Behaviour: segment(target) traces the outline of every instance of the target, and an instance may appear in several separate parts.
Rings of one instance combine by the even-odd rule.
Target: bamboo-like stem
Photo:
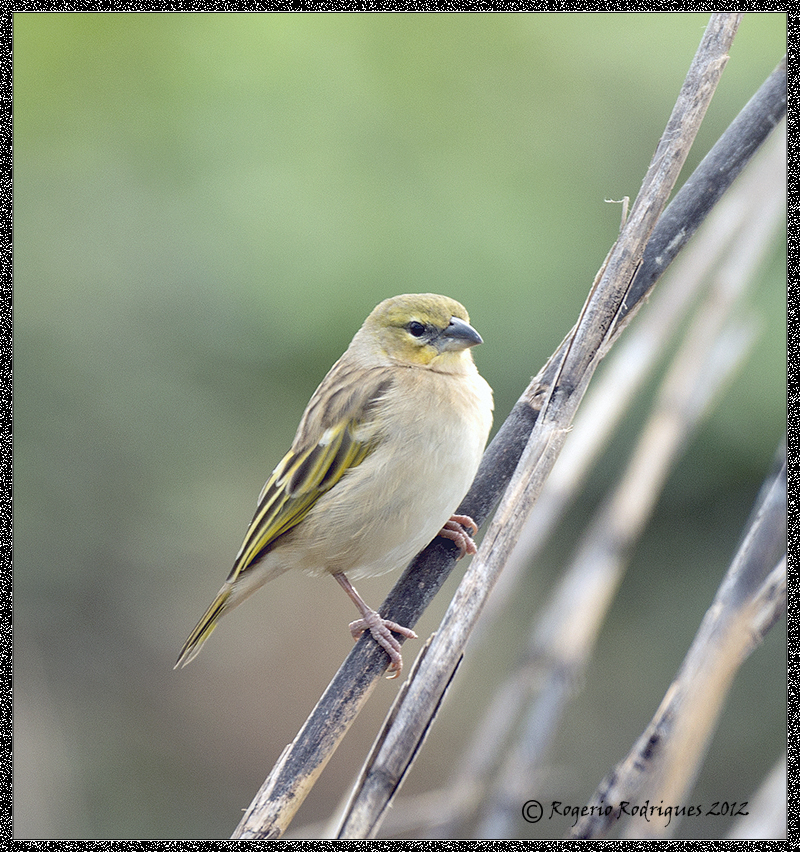
[[[755,793],[748,801],[748,814],[739,816],[728,835],[729,839],[738,840],[787,839],[787,792],[787,756],[784,751]]]
[[[701,231],[677,260],[670,273],[655,291],[642,314],[614,351],[589,389],[576,416],[572,432],[521,535],[517,546],[494,589],[471,642],[487,633],[511,596],[522,571],[531,564],[550,537],[594,462],[611,437],[638,390],[654,370],[675,330],[686,315],[712,270],[722,267],[730,268],[740,281],[748,277],[742,273],[761,258],[763,231],[769,224],[776,198],[782,202],[785,196],[786,138],[774,133],[765,148],[712,212]],[[737,265],[725,260],[732,254],[737,255]],[[658,231],[671,208],[671,204],[659,222]],[[738,263],[744,249],[744,265]],[[645,266],[652,239],[645,253]]]
[[[387,666],[385,655],[366,635],[356,644],[292,744],[286,748],[235,831],[234,838],[279,838]],[[693,199],[684,195],[680,203],[685,207],[683,220],[674,219],[656,227],[653,237],[662,243],[662,252],[644,257],[634,283],[635,297],[630,296],[623,312],[627,313],[646,293],[705,215],[709,195],[721,195],[785,111],[785,68],[779,68],[747,108],[747,122],[737,128],[736,134],[724,136],[715,148],[716,156],[722,156],[727,167],[720,172],[718,162],[713,170],[700,167],[692,191]],[[509,480],[536,421],[541,400],[526,392],[512,411],[485,454],[474,485],[458,510],[482,524],[493,510]],[[408,567],[380,609],[384,616],[412,627],[451,571],[455,560],[455,548],[441,540],[435,540]],[[543,374],[545,380],[554,376],[552,372]],[[680,199],[680,192],[669,208]]]
[[[773,133],[765,148],[719,205],[620,345],[616,348],[584,399],[572,433],[525,527],[535,529],[535,539],[512,557],[519,564],[531,565],[532,551],[540,549],[598,450],[597,433],[607,434],[623,411],[618,395],[627,403],[669,338],[668,331],[709,277],[714,281],[695,317],[671,373],[654,408],[654,419],[672,422],[672,428],[645,427],[631,470],[616,490],[633,487],[630,497],[614,497],[590,529],[597,531],[593,546],[588,539],[579,547],[576,562],[532,623],[528,646],[496,693],[445,787],[415,797],[396,801],[381,830],[389,836],[412,829],[427,837],[463,836],[465,822],[482,805],[485,812],[476,835],[495,838],[512,836],[521,800],[536,794],[547,770],[543,763],[565,703],[573,697],[591,653],[593,640],[606,611],[599,604],[611,601],[612,586],[621,579],[625,559],[644,520],[644,506],[651,504],[670,459],[674,463],[703,407],[735,367],[751,335],[740,336],[723,322],[741,300],[741,290],[753,287],[784,204],[785,138]],[[495,600],[498,583],[470,642],[471,658],[478,638],[488,638],[499,609]],[[509,746],[510,735],[519,726],[525,734]],[[496,782],[491,781],[505,753],[505,762]],[[505,584],[510,571],[507,565],[500,580]],[[720,329],[722,339],[714,342],[714,329]],[[608,593],[594,594],[601,585]],[[538,698],[526,709],[533,693]],[[522,712],[529,718],[520,725]]]
[[[634,312],[624,303],[652,230],[665,207],[727,61],[727,53],[741,19],[739,15],[714,15],[710,20],[666,128],[622,232],[595,281],[575,328],[530,388],[529,402],[541,410],[524,452],[479,551],[467,571],[422,662],[395,703],[362,772],[342,821],[339,838],[374,837],[385,810],[405,777],[427,733],[459,663],[463,650],[487,597],[518,538],[522,526],[562,446],[579,403],[595,369]]]
[[[537,699],[526,709],[519,739],[511,746],[478,835],[493,838],[509,837],[518,815],[521,788],[529,796],[537,793],[537,779],[543,778],[543,763],[575,684],[581,683],[601,627],[627,566],[627,557],[644,528],[671,468],[710,406],[741,363],[754,338],[752,323],[742,328],[717,328],[732,308],[715,288],[694,320],[693,327],[671,367],[628,466],[615,491],[601,508],[577,549],[574,560],[533,629],[527,653],[514,674],[524,688],[518,693],[520,710],[534,682],[537,686]]]
[[[750,526],[682,664],[653,719],[625,759],[601,782],[588,807],[596,807],[578,821],[571,835],[585,839],[601,837],[618,818],[621,801],[683,802],[704,754],[734,674],[785,609],[787,576],[786,566],[787,496],[785,447],[778,450],[779,470],[767,479]],[[660,836],[673,830],[678,820],[629,823],[627,836]]]

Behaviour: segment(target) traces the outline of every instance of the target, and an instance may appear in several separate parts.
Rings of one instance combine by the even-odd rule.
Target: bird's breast
[[[376,575],[404,566],[438,533],[465,495],[475,475],[491,425],[491,390],[477,374],[465,378],[423,371],[410,371],[409,381],[395,383],[387,392],[377,412],[377,446],[359,466],[349,470],[329,492],[322,496],[294,532],[291,550],[300,554],[301,567],[310,573],[345,572],[352,579]]]

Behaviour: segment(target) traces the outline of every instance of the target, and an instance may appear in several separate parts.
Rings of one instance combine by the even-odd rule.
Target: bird
[[[182,647],[175,669],[193,660],[221,618],[273,578],[293,569],[316,575],[331,574],[355,604],[361,616],[348,626],[355,640],[367,629],[389,657],[388,677],[397,677],[402,667],[400,644],[393,634],[416,639],[413,630],[383,618],[363,601],[351,581],[403,567],[438,534],[456,543],[459,557],[477,552],[473,538],[478,528],[470,516],[454,514],[475,476],[492,425],[493,391],[474,365],[471,348],[483,342],[462,304],[444,295],[403,294],[383,300],[375,307],[309,400],[291,446],[260,491],[255,512],[226,581]]]

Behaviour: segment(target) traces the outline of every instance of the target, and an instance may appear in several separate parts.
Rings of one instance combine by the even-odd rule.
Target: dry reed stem
[[[637,802],[652,801],[681,802],[691,787],[714,728],[734,674],[786,608],[786,472],[785,447],[779,449],[780,470],[767,479],[751,524],[680,668],[653,719],[625,759],[606,776],[590,801],[590,806],[611,806],[611,814],[590,813],[579,820],[571,836],[585,839],[601,837],[618,817],[614,810],[622,800]],[[678,820],[672,820],[668,827],[662,820],[628,826],[628,835],[660,836],[673,830]]]
[[[727,52],[740,22],[739,15],[714,15],[710,20],[676,104],[623,230],[593,285],[575,329],[529,389],[528,401],[541,410],[527,445],[479,551],[465,575],[422,662],[395,703],[361,774],[337,836],[350,839],[374,836],[385,811],[409,769],[427,733],[459,663],[466,641],[562,446],[579,403],[598,364],[635,311],[627,310],[624,303],[649,237],[666,204],[727,61]]]
[[[233,837],[239,839],[279,838],[387,666],[384,653],[365,636],[356,644],[291,745],[286,748],[246,812]],[[649,259],[646,255],[627,302],[617,316],[617,326],[638,305],[683,244],[785,111],[785,96],[781,106],[781,95],[785,89],[785,67],[775,73],[759,94],[759,102],[746,108],[747,121],[718,148],[726,167],[696,171],[697,185],[678,206],[679,194],[661,220],[650,244],[661,246]],[[458,509],[482,524],[489,516],[508,482],[539,414],[540,399],[526,392],[510,414],[487,450],[472,489]],[[413,626],[454,566],[454,549],[439,539],[431,543],[406,570],[380,609],[385,617]],[[613,313],[597,317],[601,324],[615,319]],[[544,381],[554,379],[553,367],[542,373]],[[640,213],[634,229],[641,230],[643,223]],[[697,104],[689,104],[689,111],[697,114]],[[715,16],[712,21],[730,20],[723,16]],[[666,215],[675,207],[676,216]],[[661,173],[663,161],[655,171]]]

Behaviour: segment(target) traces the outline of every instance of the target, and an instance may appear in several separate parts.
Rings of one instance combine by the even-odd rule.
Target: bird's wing
[[[391,382],[390,372],[384,367],[367,370],[354,368],[339,359],[310,400],[291,448],[275,469],[259,495],[257,508],[228,579],[230,583],[256,561],[277,538],[299,524],[319,498],[336,484],[346,471],[360,464],[375,447],[379,439],[376,417],[380,402]]]

